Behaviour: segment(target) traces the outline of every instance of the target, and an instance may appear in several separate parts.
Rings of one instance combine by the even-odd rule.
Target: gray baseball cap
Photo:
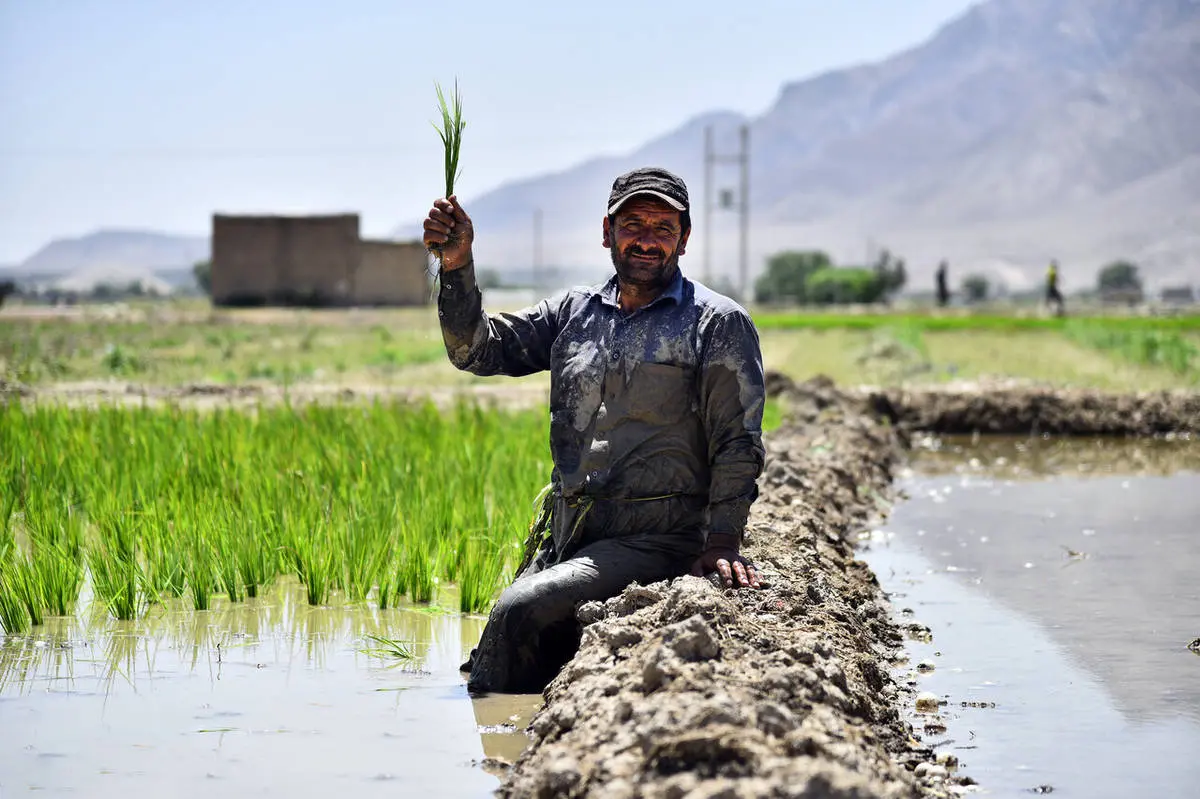
[[[608,203],[608,215],[613,216],[626,201],[637,195],[650,195],[660,198],[677,210],[683,212],[689,210],[688,190],[683,180],[667,170],[656,167],[644,167],[626,173],[617,177],[613,184]]]

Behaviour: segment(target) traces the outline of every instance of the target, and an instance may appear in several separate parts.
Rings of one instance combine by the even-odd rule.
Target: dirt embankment
[[[760,591],[723,591],[696,577],[631,588],[605,603],[589,603],[578,611],[585,628],[580,652],[546,690],[546,704],[530,724],[531,744],[505,778],[498,794],[507,797],[903,797],[941,795],[966,790],[940,766],[915,767],[930,757],[898,714],[904,696],[888,674],[903,639],[871,571],[854,557],[853,533],[885,504],[900,449],[892,429],[857,411],[859,404],[826,383],[814,381],[789,391],[790,423],[770,437],[761,497],[751,515],[746,552],[769,573],[770,587]]]
[[[1057,389],[1022,386],[997,387],[973,386],[969,388],[939,387],[915,389],[882,389],[856,392],[873,412],[907,429],[944,434],[1043,434],[1154,436],[1168,434],[1200,434],[1200,392],[1170,391],[1117,394],[1085,389]]]

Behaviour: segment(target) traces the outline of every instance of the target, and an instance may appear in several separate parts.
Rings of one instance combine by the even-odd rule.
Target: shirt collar
[[[684,278],[681,270],[677,269],[674,277],[671,282],[656,299],[646,306],[648,308],[661,303],[667,299],[671,299],[678,305],[683,302],[684,294]],[[614,273],[600,288],[598,293],[602,300],[611,305],[619,306],[618,297],[618,282],[617,277]]]

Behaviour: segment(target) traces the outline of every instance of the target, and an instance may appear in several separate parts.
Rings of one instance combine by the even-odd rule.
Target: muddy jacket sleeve
[[[459,269],[445,272],[440,277],[441,286],[438,299],[438,315],[449,360],[459,369],[479,375],[497,375],[522,376],[549,369],[551,348],[557,333],[557,309],[560,303],[546,300],[519,312],[490,315],[483,311],[481,293],[476,282],[473,262]]]
[[[758,335],[752,320],[741,310],[727,313],[717,319],[703,340],[704,348],[701,364],[700,395],[701,412],[708,440],[711,479],[709,493],[709,533],[733,537],[733,541],[741,541],[751,504],[758,496],[757,479],[763,470],[764,458],[761,429],[765,398],[764,374]]]

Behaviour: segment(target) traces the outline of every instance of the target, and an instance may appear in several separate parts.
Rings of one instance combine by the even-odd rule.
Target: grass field
[[[0,379],[35,386],[102,380],[165,386],[198,383],[417,387],[422,388],[514,384],[510,379],[478,378],[455,370],[447,361],[433,308],[353,311],[257,310],[216,311],[195,304],[145,305],[119,312],[85,309],[67,318],[5,311],[0,314]],[[1057,318],[960,314],[864,314],[756,311],[766,365],[800,379],[823,373],[844,384],[935,383],[953,379],[1016,378],[1067,386],[1085,386],[1117,390],[1195,387],[1200,381],[1200,316]],[[517,382],[547,386],[546,375],[534,375]]]

